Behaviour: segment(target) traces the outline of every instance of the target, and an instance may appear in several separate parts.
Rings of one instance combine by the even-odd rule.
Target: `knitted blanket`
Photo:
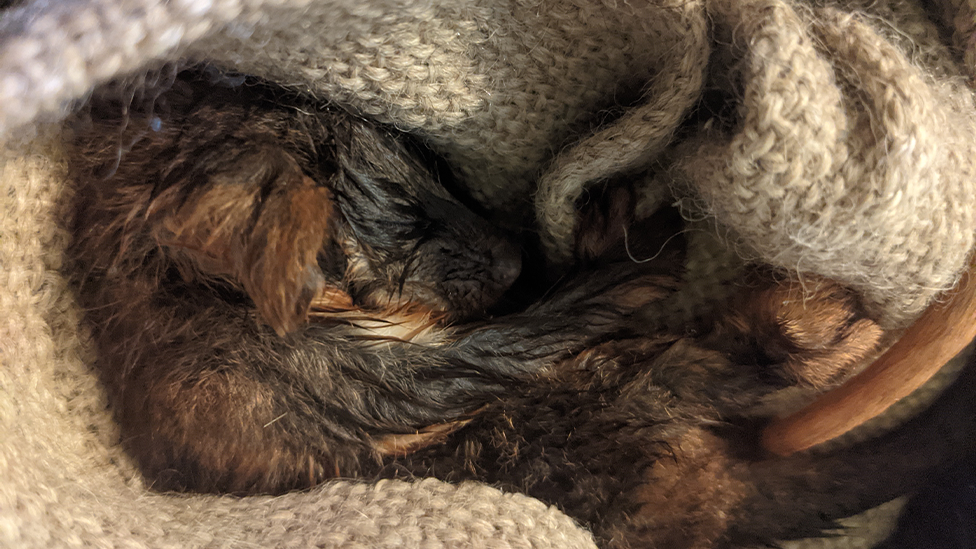
[[[330,483],[309,492],[273,497],[176,496],[151,492],[121,450],[104,395],[88,365],[91,356],[72,295],[59,269],[68,238],[58,221],[68,194],[58,136],[60,119],[100,83],[176,59],[205,60],[302,90],[417,135],[442,156],[501,224],[536,224],[554,266],[569,260],[575,203],[589,188],[613,179],[631,181],[641,196],[640,212],[676,201],[701,230],[691,239],[690,278],[716,279],[720,258],[746,258],[838,279],[862,293],[872,315],[886,327],[902,328],[957,279],[972,247],[976,222],[976,112],[968,82],[976,55],[974,7],[961,0],[804,3],[785,0],[361,0],[23,0],[0,14],[0,332],[0,547],[404,547],[593,547],[591,536],[558,511],[528,497],[473,483],[456,486],[433,480]],[[709,256],[717,241],[725,256]],[[695,305],[675,304],[677,315]]]

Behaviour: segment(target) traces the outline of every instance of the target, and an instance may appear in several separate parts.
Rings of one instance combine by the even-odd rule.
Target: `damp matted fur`
[[[962,433],[972,433],[966,400],[951,392],[939,408],[886,438],[831,454],[774,459],[759,453],[756,422],[748,414],[768,393],[795,384],[825,386],[873,350],[880,332],[850,292],[825,280],[812,297],[770,278],[746,290],[728,313],[695,335],[657,330],[635,314],[644,304],[665,297],[677,285],[674,255],[640,265],[613,253],[620,242],[580,233],[589,265],[522,313],[445,327],[437,322],[443,316],[460,318],[485,309],[514,278],[509,246],[422,171],[392,135],[336,110],[281,110],[262,101],[183,103],[179,85],[170,104],[153,97],[153,110],[126,113],[122,133],[138,120],[139,139],[110,139],[93,148],[76,134],[86,154],[74,156],[79,189],[74,221],[74,268],[127,447],[158,489],[277,494],[341,476],[427,475],[498,483],[553,503],[592,529],[606,547],[713,547],[816,533],[839,518],[912,489],[921,475],[966,446]],[[921,452],[912,449],[940,424],[954,436]],[[416,265],[418,261],[467,266],[449,272]],[[215,91],[217,98],[237,97],[237,85]],[[591,231],[604,231],[603,216],[593,215]],[[200,116],[176,125],[182,111]]]

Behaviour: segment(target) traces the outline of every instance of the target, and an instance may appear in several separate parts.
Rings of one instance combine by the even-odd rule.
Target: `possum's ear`
[[[202,176],[206,180],[188,182],[195,188],[180,199],[176,197],[181,191],[173,187],[161,194],[150,208],[149,215],[155,218],[156,236],[160,244],[174,251],[185,276],[221,277],[228,278],[240,285],[253,300],[261,317],[280,335],[297,329],[306,319],[309,305],[323,287],[324,277],[316,258],[330,236],[330,220],[333,210],[330,192],[305,175],[295,160],[286,151],[268,145]]]

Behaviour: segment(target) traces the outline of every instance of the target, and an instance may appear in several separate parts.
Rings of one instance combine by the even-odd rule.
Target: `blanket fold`
[[[815,2],[779,0],[365,0],[23,0],[0,14],[0,204],[0,547],[594,547],[591,535],[560,512],[533,499],[473,483],[454,486],[427,479],[414,482],[334,482],[306,493],[264,498],[163,495],[150,491],[122,451],[101,389],[87,365],[91,358],[76,305],[60,269],[67,236],[59,222],[70,194],[60,153],[59,121],[99,84],[144,73],[166,62],[209,62],[219,67],[261,76],[414,134],[443,156],[470,191],[502,225],[537,227],[553,266],[571,259],[576,205],[592,190],[610,181],[631,180],[645,201],[637,210],[649,215],[658,204],[679,202],[697,227],[743,258],[835,278],[860,291],[874,317],[890,329],[904,327],[959,276],[972,248],[976,223],[976,111],[968,82],[973,70],[973,6],[960,0]],[[707,275],[688,278],[706,286],[720,276],[706,250],[692,256]]]

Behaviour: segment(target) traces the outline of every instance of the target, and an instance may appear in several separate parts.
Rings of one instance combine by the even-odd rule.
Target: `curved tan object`
[[[810,405],[791,415],[774,420],[763,432],[761,443],[766,450],[780,456],[786,456],[812,447],[837,437],[879,415],[899,400],[907,396],[927,381],[976,337],[976,261],[974,256],[958,285],[929,307],[891,348],[862,372],[839,387],[822,395]]]

